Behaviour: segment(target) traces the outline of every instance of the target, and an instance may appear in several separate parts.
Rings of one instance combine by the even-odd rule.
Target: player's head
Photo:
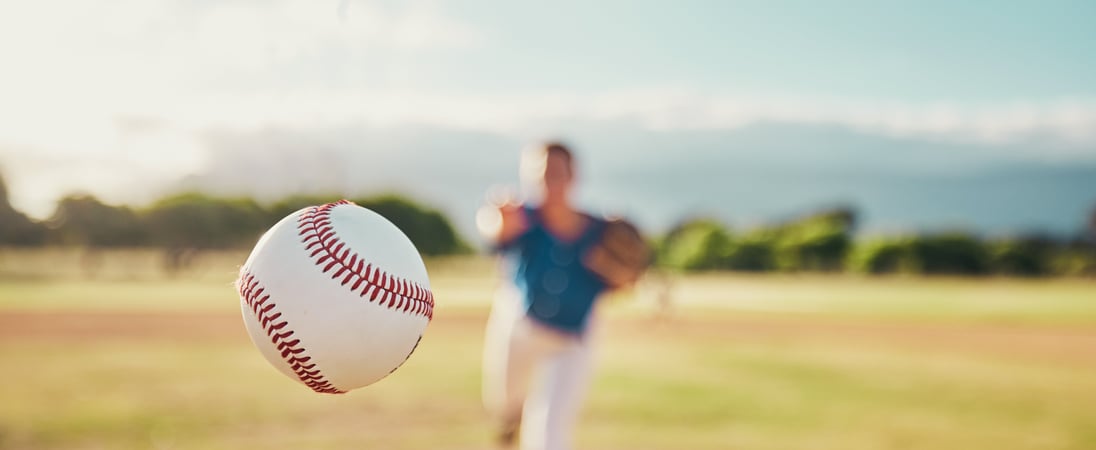
[[[528,150],[523,156],[521,166],[521,173],[523,181],[537,192],[544,203],[568,202],[575,175],[573,154],[569,148],[561,143],[552,141],[544,143]]]

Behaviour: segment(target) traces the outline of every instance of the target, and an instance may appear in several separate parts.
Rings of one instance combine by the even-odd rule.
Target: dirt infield
[[[852,346],[898,346],[921,351],[989,354],[1017,358],[1096,365],[1096,329],[1087,327],[993,325],[989,324],[918,324],[791,317],[751,317],[723,316],[714,318],[693,316],[664,321],[641,318],[611,318],[606,325],[607,339],[631,337],[656,333],[668,339],[714,340],[731,345],[735,342],[791,343],[836,342]],[[112,312],[8,312],[0,312],[0,340],[72,341],[155,339],[226,342],[243,342],[249,339],[238,315],[222,313]],[[438,314],[431,326],[431,333],[479,333],[486,318],[479,312]]]
[[[248,339],[240,317],[221,313],[127,312],[38,312],[6,311],[0,313],[0,339],[9,340],[27,339],[46,340],[144,339],[148,338],[225,340]]]

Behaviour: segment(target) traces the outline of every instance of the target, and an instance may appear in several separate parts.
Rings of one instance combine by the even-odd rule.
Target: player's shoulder
[[[585,210],[579,210],[578,212],[581,217],[589,224],[597,227],[603,226],[608,223],[608,219],[605,215],[595,214]]]
[[[582,216],[586,218],[587,221],[602,227],[621,225],[630,226],[634,227],[635,226],[630,219],[622,215],[609,213],[599,214],[592,213],[588,211],[579,211]]]
[[[606,229],[609,224],[608,218],[603,215],[595,214],[585,211],[579,211],[579,214],[583,217],[586,222],[586,234],[591,240],[595,241],[600,240]]]

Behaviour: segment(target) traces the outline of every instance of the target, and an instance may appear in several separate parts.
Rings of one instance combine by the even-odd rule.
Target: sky
[[[483,187],[515,178],[517,150],[546,137],[562,137],[575,144],[587,165],[583,200],[593,208],[626,210],[658,229],[687,214],[712,214],[745,223],[772,220],[827,202],[860,205],[874,228],[969,226],[989,230],[1044,228],[1067,232],[1096,200],[1096,72],[1096,1],[565,1],[542,4],[477,0],[427,1],[241,1],[123,0],[108,2],[0,0],[0,164],[15,206],[40,219],[68,192],[90,192],[110,202],[141,204],[172,190],[194,188],[268,196],[303,190],[405,190],[443,207],[466,223]]]

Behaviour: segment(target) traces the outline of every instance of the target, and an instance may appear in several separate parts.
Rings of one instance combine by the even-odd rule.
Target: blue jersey
[[[585,328],[588,317],[598,296],[606,290],[607,284],[582,264],[582,258],[597,243],[606,222],[587,216],[587,225],[581,234],[573,240],[563,240],[551,233],[544,225],[537,210],[527,207],[523,209],[529,224],[528,229],[511,241],[499,244],[499,248],[507,258],[513,281],[521,294],[524,310],[528,317],[547,326],[572,334],[581,335]]]

